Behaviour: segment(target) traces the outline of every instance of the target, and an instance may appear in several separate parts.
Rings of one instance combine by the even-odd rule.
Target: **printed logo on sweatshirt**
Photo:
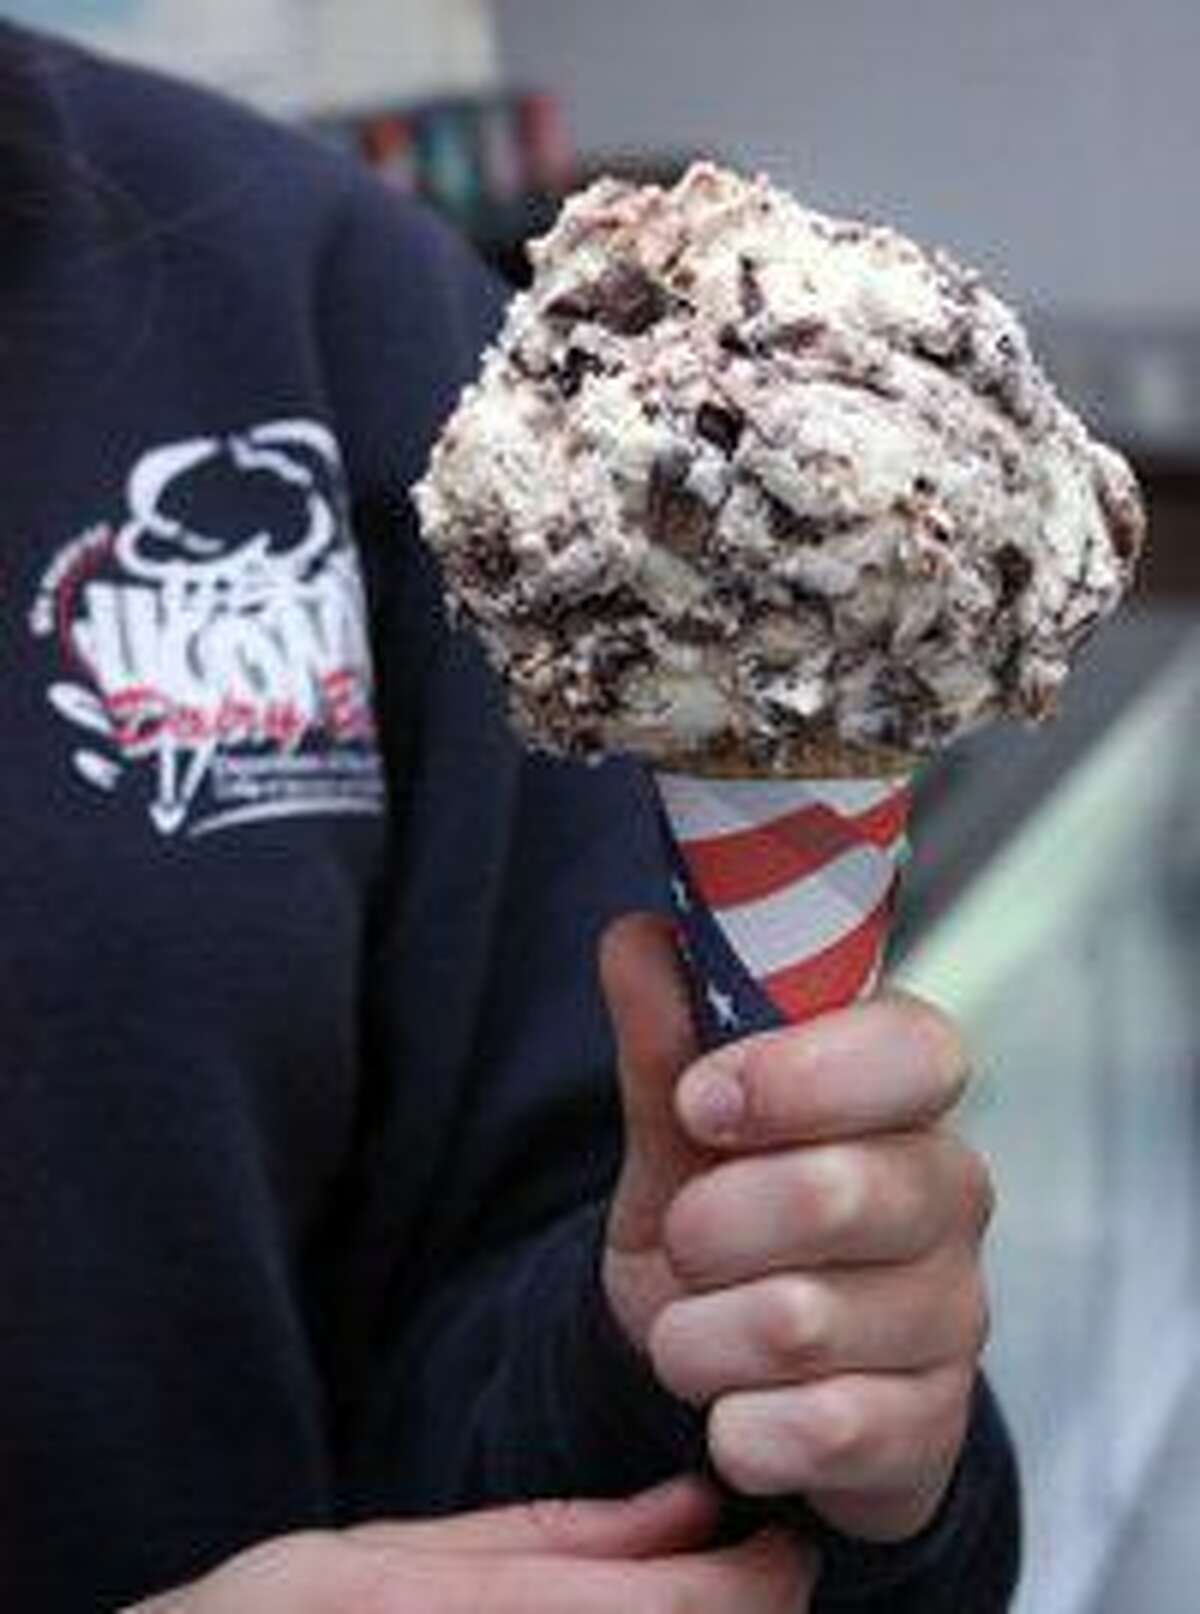
[[[233,435],[201,437],[154,447],[140,457],[126,481],[126,510],[99,522],[63,546],[44,575],[29,618],[33,633],[54,646],[57,668],[47,699],[74,739],[69,764],[97,797],[135,797],[161,836],[201,835],[256,821],[304,815],[376,814],[383,810],[383,782],[373,714],[373,684],[363,583],[349,528],[344,478],[337,443],[323,424],[300,419],[270,422]]]

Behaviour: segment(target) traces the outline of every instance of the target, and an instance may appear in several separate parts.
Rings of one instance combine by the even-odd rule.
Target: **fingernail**
[[[678,1097],[679,1109],[684,1123],[695,1136],[705,1141],[717,1141],[737,1135],[745,1113],[745,1094],[741,1082],[729,1072],[709,1070],[687,1079],[681,1084]]]

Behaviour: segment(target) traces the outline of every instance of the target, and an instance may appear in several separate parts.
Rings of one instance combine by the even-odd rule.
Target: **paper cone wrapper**
[[[878,982],[907,845],[910,782],[907,773],[863,777],[755,779],[705,776],[661,770],[654,773],[682,950],[691,973],[698,1035],[706,1048],[758,1031],[804,1020],[869,994]]]

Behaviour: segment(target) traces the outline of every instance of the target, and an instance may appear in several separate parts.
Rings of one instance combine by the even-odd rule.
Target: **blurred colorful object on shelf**
[[[482,255],[507,279],[521,284],[527,277],[524,243],[550,227],[562,196],[577,183],[578,165],[559,98],[544,90],[498,91],[453,96],[319,117],[312,126],[326,140],[365,159],[387,185],[402,194],[421,196],[469,235]]]
[[[387,115],[363,122],[357,138],[358,148],[386,184],[404,194],[415,194],[419,189],[419,159],[411,121],[402,115]]]
[[[522,140],[528,188],[536,192],[559,193],[569,188],[574,179],[575,157],[561,101],[557,95],[543,89],[524,93],[519,102]]]

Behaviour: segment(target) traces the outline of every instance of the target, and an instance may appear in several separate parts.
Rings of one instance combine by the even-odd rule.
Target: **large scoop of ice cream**
[[[457,608],[477,628],[508,686],[516,724],[533,744],[578,756],[625,750],[648,758],[766,773],[808,771],[814,758],[924,753],[995,716],[1042,717],[1052,709],[1072,654],[1127,586],[1145,524],[1136,485],[1123,459],[1091,438],[1037,368],[1017,319],[969,270],[886,229],[820,216],[769,185],[700,164],[671,191],[602,181],[569,202],[552,232],[533,247],[533,289],[514,300],[501,336],[444,431],[416,499]]]

